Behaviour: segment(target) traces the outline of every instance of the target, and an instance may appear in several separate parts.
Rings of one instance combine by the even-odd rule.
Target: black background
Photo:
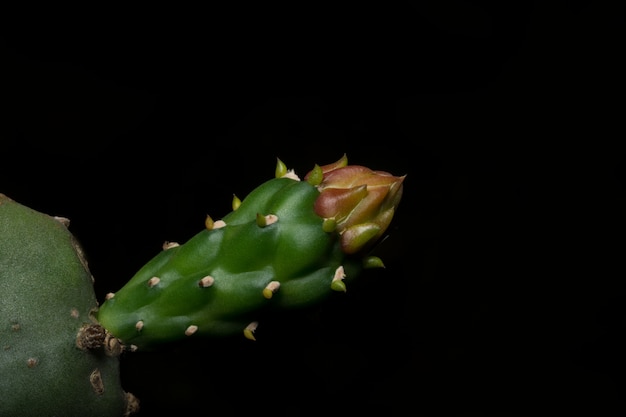
[[[123,385],[142,400],[141,417],[175,409],[184,416],[267,412],[288,416],[370,412],[392,416],[454,416],[625,415],[626,364],[624,360],[625,302],[626,162],[623,141],[624,6],[573,1],[539,2],[446,1],[363,5],[306,5],[162,6],[90,9],[43,9],[4,13],[0,42],[4,112],[0,135],[0,192],[37,210],[70,218],[71,229],[85,247],[99,300],[119,287],[168,240],[183,242],[202,229],[206,213],[218,219],[229,211],[233,192],[241,197],[272,176],[277,157],[303,176],[313,165],[331,163],[346,153],[351,163],[406,176],[404,197],[385,241],[377,249],[387,268],[366,273],[346,294],[310,311],[277,317],[260,325],[255,343],[238,338],[172,347],[158,353],[137,353],[122,357]]]

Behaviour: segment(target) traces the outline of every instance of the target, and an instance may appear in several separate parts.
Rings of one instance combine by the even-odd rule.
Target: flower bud
[[[348,165],[345,155],[335,163],[316,168],[320,169],[323,174],[322,181],[316,186],[320,192],[314,206],[315,212],[321,217],[334,219],[344,253],[353,254],[371,247],[381,237],[388,227],[402,196],[404,176],[396,176],[384,171],[375,171],[363,166],[355,165]],[[314,172],[310,171],[305,179]]]

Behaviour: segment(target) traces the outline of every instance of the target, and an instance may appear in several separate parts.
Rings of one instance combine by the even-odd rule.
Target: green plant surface
[[[69,220],[43,214],[18,203],[0,193],[0,415],[20,417],[50,417],[54,416],[73,417],[118,417],[127,412],[127,395],[121,387],[118,357],[113,350],[104,349],[104,331],[91,316],[97,304],[93,288],[93,280],[78,243],[67,227]]]

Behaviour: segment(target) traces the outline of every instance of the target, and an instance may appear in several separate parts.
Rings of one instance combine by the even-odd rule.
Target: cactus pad
[[[92,314],[97,305],[92,278],[79,245],[68,229],[69,220],[50,216],[25,207],[0,193],[0,416],[13,416],[118,417],[133,413],[134,396],[124,392],[121,385],[115,339],[109,338],[105,330],[93,319]]]
[[[166,243],[161,252],[148,262],[117,292],[109,294],[97,313],[99,322],[125,344],[147,350],[162,343],[200,336],[222,336],[240,333],[253,340],[259,313],[263,310],[286,310],[308,306],[319,302],[335,291],[346,291],[344,279],[357,276],[363,267],[383,267],[379,259],[362,255],[357,249],[370,246],[371,240],[380,236],[388,224],[401,195],[402,177],[390,177],[394,186],[375,184],[375,191],[365,183],[349,184],[359,190],[335,204],[331,201],[332,195],[326,192],[325,215],[316,212],[316,203],[322,190],[331,190],[332,184],[324,183],[325,173],[342,169],[347,163],[345,157],[331,166],[316,166],[303,182],[278,159],[276,177],[261,184],[242,200],[235,198],[232,211],[217,222],[207,216],[206,228],[183,244]],[[377,195],[375,206],[353,209],[345,205],[345,201],[354,206],[368,196]],[[359,212],[358,225],[346,221],[350,214]],[[384,207],[384,226],[375,222],[382,217],[379,207]],[[380,175],[367,169],[367,174],[378,180]],[[330,212],[337,207],[340,219]],[[351,237],[350,241],[340,236],[345,232]],[[345,231],[336,225],[350,226]]]

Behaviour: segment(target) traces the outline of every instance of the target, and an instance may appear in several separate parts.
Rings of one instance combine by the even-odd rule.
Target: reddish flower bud
[[[334,219],[336,223],[336,230],[340,235],[342,248],[345,253],[352,254],[369,248],[381,237],[388,227],[402,196],[404,176],[394,176],[387,172],[381,171],[375,171],[363,166],[353,165],[348,165],[345,155],[335,163],[319,167],[306,175],[305,179],[320,169],[323,174],[322,182],[317,185],[320,194],[315,203],[315,212],[321,217]]]

